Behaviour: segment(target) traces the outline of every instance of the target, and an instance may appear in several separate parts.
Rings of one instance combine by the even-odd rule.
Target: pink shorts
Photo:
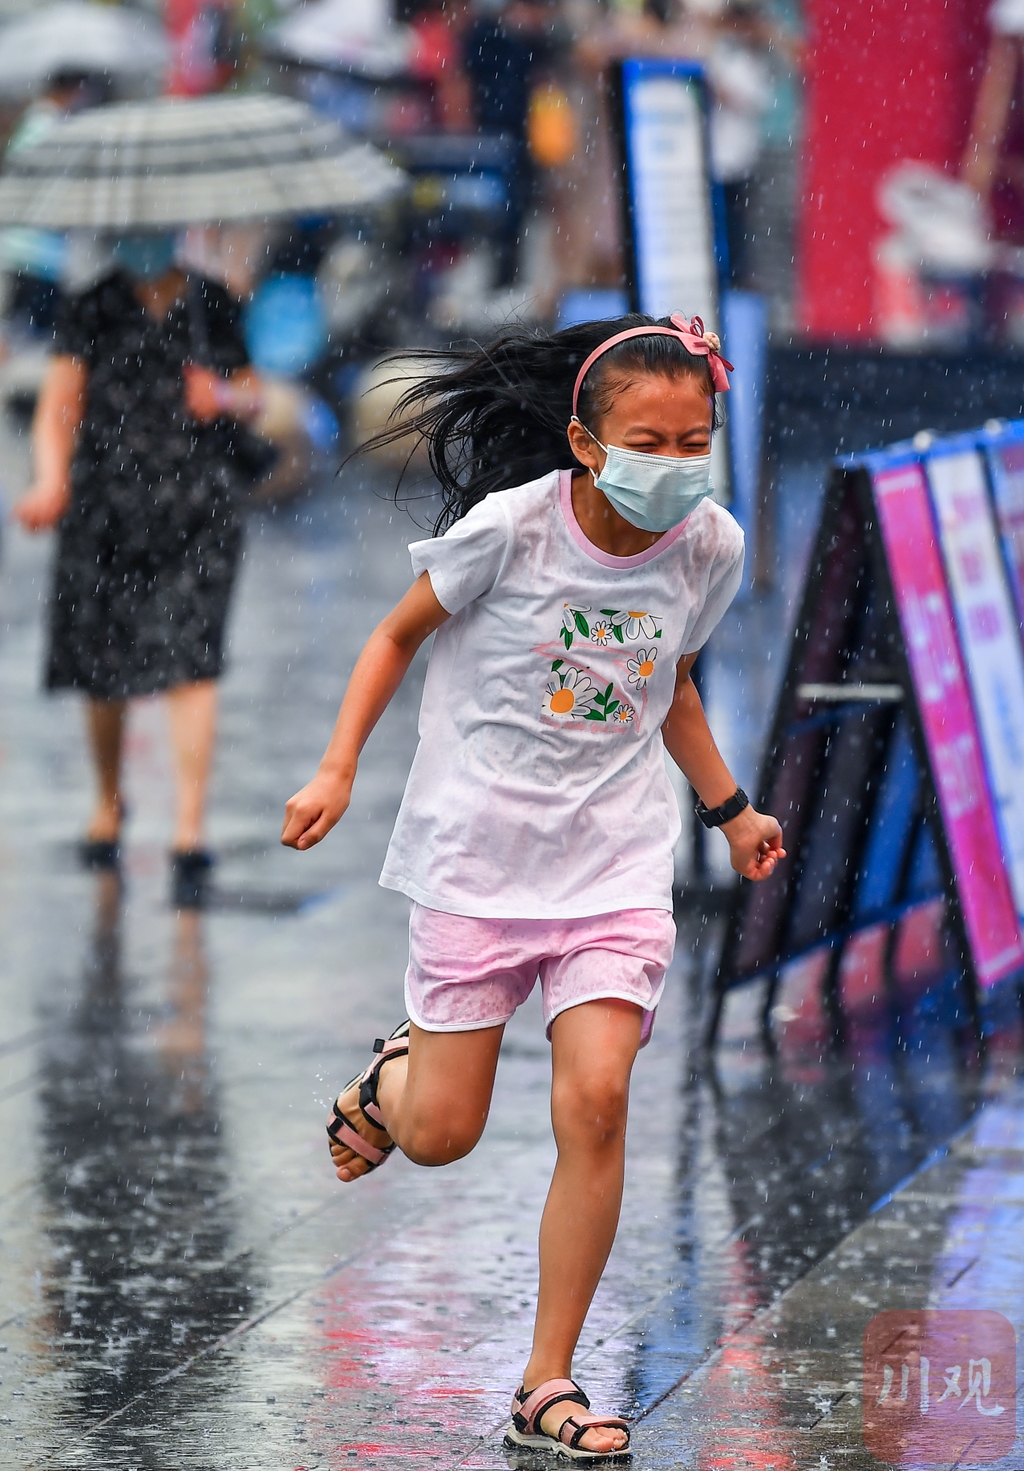
[[[530,994],[540,976],[546,1032],[559,1012],[588,1001],[613,997],[634,1003],[644,1010],[641,1046],[648,1041],[676,939],[672,914],[657,909],[634,909],[575,919],[491,919],[460,916],[428,909],[413,902],[410,919],[410,959],[404,986],[409,1017],[423,1030],[438,1032],[473,1030],[505,1024]]]

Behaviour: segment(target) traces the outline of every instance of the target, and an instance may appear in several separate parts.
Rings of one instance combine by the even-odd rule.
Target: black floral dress
[[[183,369],[199,339],[205,365],[227,372],[248,362],[235,304],[223,288],[202,280],[192,294],[192,310],[204,313],[201,338],[185,302],[177,303],[162,322],[142,309],[127,278],[117,273],[67,303],[57,330],[56,351],[83,360],[88,369],[86,407],[71,470],[71,505],[61,524],[49,611],[50,640],[46,684],[51,689],[75,687],[98,699],[125,699],[220,675],[222,669],[224,624],[241,546],[240,502],[246,475],[234,462],[231,421],[202,425],[190,417],[184,405]]]

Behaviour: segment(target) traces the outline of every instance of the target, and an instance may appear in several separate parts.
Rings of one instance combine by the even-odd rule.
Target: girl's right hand
[[[313,780],[288,801],[281,842],[302,852],[320,842],[343,815],[349,805],[359,752],[397,689],[418,648],[450,615],[434,595],[428,572],[423,572],[396,608],[374,631],[355,664],[327,751]]]
[[[320,842],[340,819],[350,803],[352,781],[319,773],[316,777],[286,803],[285,818],[281,838],[282,844],[303,851]]]

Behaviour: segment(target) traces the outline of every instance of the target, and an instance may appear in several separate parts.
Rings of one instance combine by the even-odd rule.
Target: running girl
[[[689,670],[738,588],[743,538],[733,518],[708,496],[716,394],[729,386],[717,338],[679,316],[659,321],[638,315],[541,336],[510,328],[486,348],[449,352],[441,370],[411,390],[404,403],[428,444],[445,503],[434,538],[411,545],[414,585],[370,638],[356,665],[327,751],[315,779],[287,803],[282,842],[303,851],[322,840],[348,807],[359,753],[424,640],[435,634],[423,696],[418,747],[380,882],[412,899],[406,995],[409,1016],[337,1100],[328,1127],[337,1176],[348,1183],[381,1164],[396,1146],[417,1164],[443,1165],[472,1151],[485,1125],[504,1025],[540,979],[553,1062],[552,1117],[558,1157],[540,1229],[540,1281],[533,1349],[514,1397],[508,1442],[586,1459],[628,1455],[629,1427],[620,1417],[589,1414],[589,1400],[571,1378],[573,1352],[614,1238],[621,1200],[628,1084],[636,1052],[648,1039],[674,945],[671,885],[679,815],[662,754],[666,748],[701,797],[699,813],[728,838],[733,868],[750,879],[767,879],[784,853],[779,823],[751,808],[714,744]]]

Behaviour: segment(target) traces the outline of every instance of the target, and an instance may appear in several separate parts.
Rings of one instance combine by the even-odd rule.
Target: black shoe
[[[176,851],[171,853],[171,907],[190,909],[204,908],[208,895],[210,875],[215,862],[213,855],[205,848],[186,851]]]
[[[113,870],[119,867],[121,855],[119,841],[98,840],[86,838],[78,843],[78,854],[80,865],[89,870]]]

